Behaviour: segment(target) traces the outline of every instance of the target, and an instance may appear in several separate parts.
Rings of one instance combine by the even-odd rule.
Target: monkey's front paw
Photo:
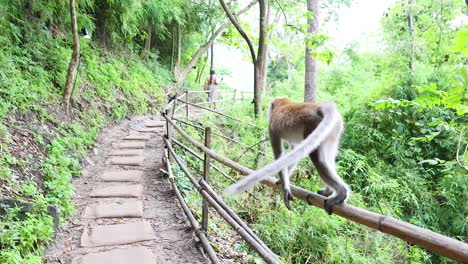
[[[331,195],[333,193],[329,191],[328,191],[325,189],[321,189],[317,191],[317,193],[323,196],[327,197]]]
[[[290,190],[286,190],[288,191],[284,191],[284,200],[285,204],[289,211],[290,209],[291,211],[291,208],[289,202],[291,200],[293,200],[293,198],[292,194]]]

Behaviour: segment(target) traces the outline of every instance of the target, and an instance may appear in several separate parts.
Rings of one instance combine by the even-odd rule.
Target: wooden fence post
[[[203,197],[202,212],[202,228],[204,231],[207,237],[208,237],[208,202],[205,197],[204,199]],[[204,153],[204,173],[203,177],[204,181],[208,183],[209,185],[209,180],[210,160],[210,156],[206,153]],[[205,131],[205,146],[210,149],[211,143],[211,128],[206,126]]]
[[[189,110],[189,106],[190,105],[186,104],[186,117],[188,121]],[[186,93],[185,98],[186,102],[189,102],[189,91],[184,92]]]
[[[166,134],[169,144],[172,144],[171,133],[171,127],[170,129],[171,123],[169,121],[168,111],[167,113],[166,111]],[[173,162],[174,161],[172,156],[171,153],[168,153],[168,156],[169,162]]]

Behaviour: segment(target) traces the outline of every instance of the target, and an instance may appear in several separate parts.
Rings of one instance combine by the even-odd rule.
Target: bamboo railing
[[[347,204],[340,204],[333,207],[333,213],[354,222],[362,224],[372,228],[399,238],[416,245],[420,246],[440,255],[444,256],[463,263],[468,263],[468,244],[421,227],[399,220],[387,215],[383,215]],[[235,162],[217,153],[189,136],[168,114],[171,107],[175,110],[175,105],[179,102],[183,103],[186,107],[190,106],[216,113],[222,116],[230,118],[230,116],[223,113],[182,100],[177,99],[170,101],[162,111],[162,115],[166,120],[168,129],[174,130],[187,141],[207,156],[232,169],[243,175],[253,174],[253,170]],[[294,197],[316,207],[323,208],[325,197],[302,188],[291,185],[291,190]],[[278,184],[276,179],[272,177],[267,177],[262,184],[281,191],[283,187]],[[258,249],[266,249],[260,244],[250,244],[253,249],[257,251],[261,257],[270,263]],[[197,184],[204,187],[203,191],[205,199],[208,194],[206,191],[207,182]],[[172,149],[170,141],[171,134],[168,132],[166,143],[170,149]],[[223,201],[217,194],[210,198],[217,200],[219,205]],[[251,125],[250,123],[234,118],[234,120]],[[242,224],[240,229],[244,230]],[[179,163],[180,167],[184,166]]]

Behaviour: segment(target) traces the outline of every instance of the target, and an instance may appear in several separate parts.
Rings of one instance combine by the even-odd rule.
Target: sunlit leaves
[[[453,40],[453,45],[451,49],[452,52],[461,52],[464,56],[468,56],[468,25],[466,25],[460,29],[457,33],[456,37]]]

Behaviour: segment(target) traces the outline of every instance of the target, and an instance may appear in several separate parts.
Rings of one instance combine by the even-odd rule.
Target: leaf
[[[461,52],[464,56],[468,56],[468,25],[465,25],[465,26],[458,30],[457,33],[456,37],[453,39],[453,43],[454,43],[451,49],[452,52]]]
[[[419,164],[424,164],[437,165],[438,163],[439,162],[433,159],[426,159],[428,160],[423,160],[418,163]]]

